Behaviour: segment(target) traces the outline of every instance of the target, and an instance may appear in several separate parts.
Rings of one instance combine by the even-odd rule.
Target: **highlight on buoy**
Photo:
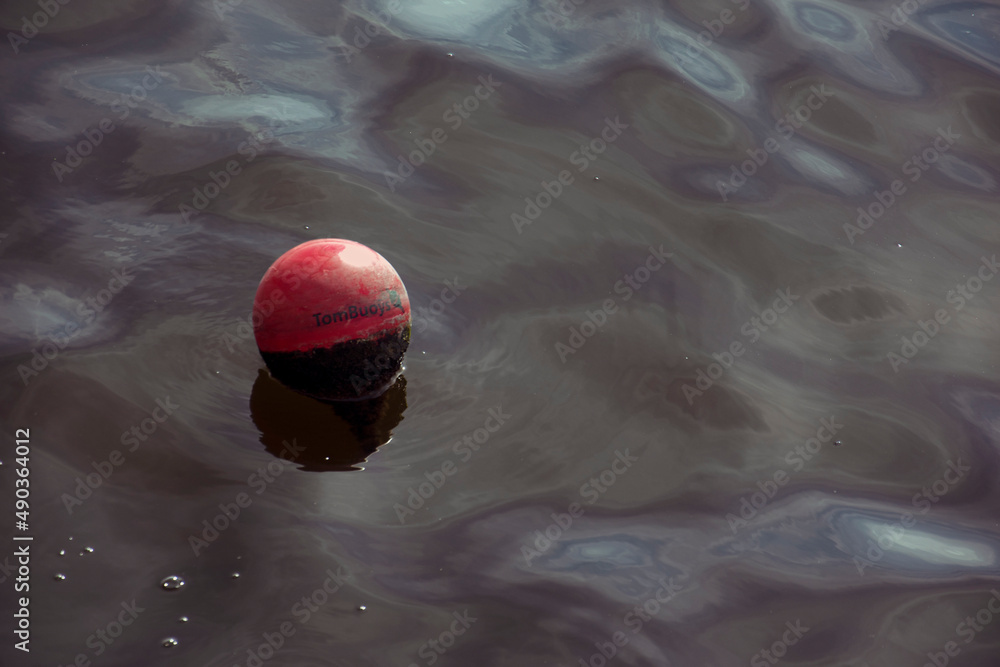
[[[254,333],[259,350],[272,376],[290,388],[322,400],[359,400],[377,396],[391,386],[401,371],[403,356],[409,344],[411,325],[410,303],[402,280],[388,261],[377,252],[357,242],[341,239],[317,239],[299,245],[282,254],[264,274],[256,294],[254,308]]]

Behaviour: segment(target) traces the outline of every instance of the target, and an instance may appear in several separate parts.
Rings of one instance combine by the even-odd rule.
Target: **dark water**
[[[34,538],[4,545],[2,665],[278,665],[581,665],[679,665],[991,666],[1000,663],[998,475],[1000,396],[997,187],[1000,131],[1000,7],[976,2],[846,3],[767,0],[664,2],[159,2],[68,0],[49,20],[33,1],[2,4],[0,320],[3,530]],[[257,283],[274,258],[300,242],[321,237],[353,238],[388,257],[405,281],[416,317],[403,380],[380,404],[333,408],[290,393],[267,376],[247,324]],[[14,649],[16,548],[30,543],[30,655]],[[30,429],[30,526],[15,530],[15,429]]]

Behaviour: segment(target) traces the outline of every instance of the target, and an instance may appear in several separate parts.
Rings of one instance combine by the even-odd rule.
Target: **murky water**
[[[1000,10],[994,3],[719,0],[712,2],[257,2],[86,2],[3,4],[0,268],[4,525],[14,527],[16,429],[30,430],[30,522],[30,587],[30,655],[13,649],[17,541],[3,547],[3,665],[527,665],[682,665],[993,666],[1000,654],[1000,531],[996,511],[1000,410],[998,178]],[[404,279],[416,316],[403,379],[380,402],[331,407],[296,395],[267,376],[248,324],[257,281],[276,256],[302,241],[324,237],[353,238],[386,256]]]

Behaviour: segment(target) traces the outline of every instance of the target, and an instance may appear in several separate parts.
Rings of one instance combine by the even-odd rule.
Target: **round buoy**
[[[341,239],[318,239],[298,245],[280,256],[264,274],[256,294],[253,319],[256,342],[267,367],[275,378],[292,389],[325,400],[358,400],[378,395],[390,386],[401,370],[402,359],[409,342],[411,323],[410,303],[401,278],[385,258],[363,244]]]

